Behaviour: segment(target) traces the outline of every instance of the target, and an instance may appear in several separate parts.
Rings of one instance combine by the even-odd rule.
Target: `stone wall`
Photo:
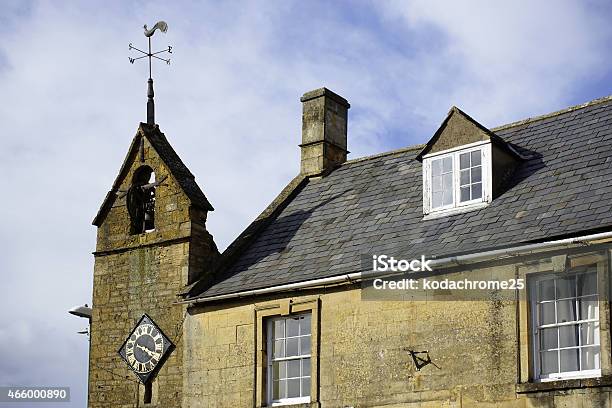
[[[184,306],[174,304],[184,269],[187,265],[188,242],[159,247],[139,248],[124,252],[97,257],[94,272],[94,302],[91,332],[89,398],[89,407],[138,407],[138,396],[144,388],[136,382],[136,377],[117,353],[125,339],[142,315],[146,312],[177,346],[159,372],[155,381],[152,406],[167,407],[180,407],[182,376],[182,344],[180,325],[183,319]]]
[[[190,408],[213,407],[265,407],[265,391],[261,386],[261,366],[266,360],[260,356],[262,325],[257,313],[265,309],[267,316],[287,313],[291,305],[316,300],[319,314],[319,347],[311,353],[318,356],[318,400],[307,406],[319,407],[480,407],[485,408],[502,407],[610,407],[610,344],[602,339],[602,379],[551,383],[537,383],[521,377],[521,372],[529,372],[526,299],[500,298],[493,292],[484,295],[484,299],[451,301],[446,291],[432,292],[427,300],[363,300],[360,287],[344,287],[208,306],[202,305],[192,307],[185,324],[183,405]],[[514,265],[497,266],[463,272],[458,276],[509,278],[552,269],[550,262],[540,262],[537,267],[528,264],[518,268]],[[427,351],[434,362],[417,371],[408,350]],[[600,308],[603,315],[601,336],[608,338],[609,308],[602,300]]]
[[[135,376],[118,354],[118,350],[143,313],[147,313],[175,344],[176,348],[162,367],[152,385],[153,394],[151,407],[181,407],[183,342],[181,325],[185,314],[185,306],[176,304],[179,293],[184,291],[186,286],[207,270],[218,254],[211,236],[205,229],[206,212],[193,206],[153,147],[145,137],[143,155],[136,151],[126,158],[127,170],[119,188],[119,193],[98,229],[97,249],[95,255],[89,377],[89,407],[135,407],[143,405],[143,385],[137,383]],[[157,181],[164,180],[156,189],[155,216],[155,230],[148,233],[130,234],[130,221],[123,193],[130,187],[132,174],[142,165],[150,166],[154,170]]]

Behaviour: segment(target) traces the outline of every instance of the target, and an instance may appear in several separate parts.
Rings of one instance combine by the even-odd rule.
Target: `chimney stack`
[[[321,88],[306,93],[300,98],[303,104],[301,158],[301,173],[308,176],[325,175],[347,160],[347,121],[350,105],[346,99],[325,88]]]

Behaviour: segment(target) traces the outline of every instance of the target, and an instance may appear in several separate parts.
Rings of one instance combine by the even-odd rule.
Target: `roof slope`
[[[494,130],[528,159],[517,169],[506,191],[484,209],[423,221],[422,204],[422,165],[416,158],[423,145],[348,162],[324,178],[310,179],[241,252],[235,256],[222,272],[223,279],[200,293],[192,293],[192,297],[205,297],[361,271],[361,256],[367,254],[383,254],[399,256],[408,259],[421,256],[441,257],[551,239],[555,237],[579,235],[583,232],[612,228],[612,98],[607,98],[588,105]]]

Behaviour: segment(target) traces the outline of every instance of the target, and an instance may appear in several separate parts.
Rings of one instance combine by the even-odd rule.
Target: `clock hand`
[[[155,357],[155,354],[157,354],[153,352],[146,347],[139,344],[135,345],[151,357]]]

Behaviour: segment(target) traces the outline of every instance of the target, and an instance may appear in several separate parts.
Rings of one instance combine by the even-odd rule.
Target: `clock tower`
[[[200,279],[212,278],[212,268],[219,255],[212,237],[206,229],[207,213],[213,209],[191,173],[183,163],[157,125],[141,123],[133,140],[117,177],[92,223],[98,227],[95,257],[89,374],[89,407],[180,407],[182,400],[183,372],[182,365],[183,351],[182,326],[186,316],[186,306],[176,303],[188,285]]]

